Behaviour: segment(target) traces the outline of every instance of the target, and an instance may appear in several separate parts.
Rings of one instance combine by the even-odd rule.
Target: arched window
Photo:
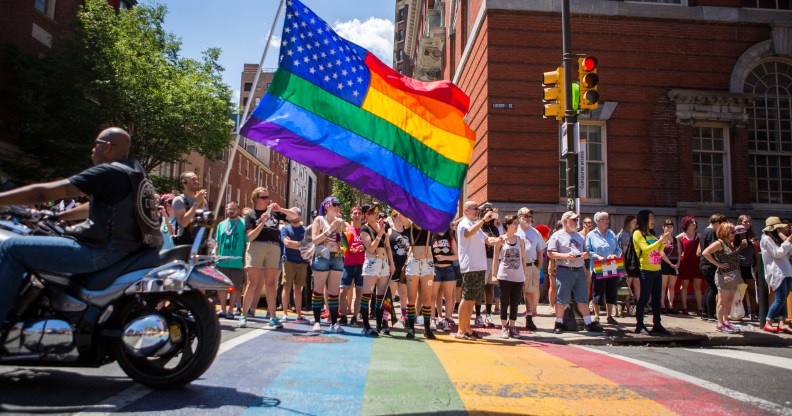
[[[792,66],[789,61],[771,60],[760,63],[749,73],[744,82],[744,92],[754,95],[753,106],[748,108],[749,122],[749,169],[750,187],[753,202],[761,204],[792,204]]]

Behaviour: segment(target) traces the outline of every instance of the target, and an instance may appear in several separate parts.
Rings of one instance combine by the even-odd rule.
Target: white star
[[[295,16],[299,16],[300,15],[298,11],[295,10],[294,13]]]
[[[297,48],[297,52],[300,52],[300,54],[303,50],[302,46],[298,46]]]
[[[317,60],[318,59],[318,55],[314,54],[313,54],[312,58],[313,60]]]
[[[351,71],[354,73],[358,71],[357,70],[355,67],[351,67]]]
[[[307,56],[303,58],[303,61],[306,63],[310,62],[309,61],[309,59]]]
[[[313,37],[313,33],[310,31],[308,33],[307,31],[307,35],[310,37]]]
[[[337,87],[339,88],[337,89],[343,89],[343,85],[342,83],[338,83]]]
[[[359,94],[360,93],[356,90],[353,91],[353,96],[357,97]]]
[[[308,13],[309,11],[307,7],[305,8],[304,9],[304,13]]]
[[[310,50],[311,48],[312,50],[312,46],[310,44],[306,44],[306,48]]]
[[[303,33],[299,33],[301,34],[299,35],[301,39],[305,39],[305,35]]]
[[[320,35],[321,34],[323,33],[323,29],[322,28],[318,28],[317,31]]]
[[[324,81],[328,82],[330,81],[330,77],[326,75],[324,78]]]
[[[313,18],[311,18],[310,21],[311,24],[313,24],[317,21]]]
[[[306,27],[307,25],[308,24],[304,21],[302,21],[301,24],[302,27]]]
[[[358,83],[362,83],[363,81],[364,80],[360,77],[358,77],[357,80]]]
[[[288,26],[284,28],[284,32],[289,33],[291,32],[291,30]]]
[[[359,65],[359,69],[362,70],[364,70],[364,67],[361,65]]]
[[[333,78],[335,79],[339,78],[338,77],[337,73],[333,73]]]
[[[281,44],[282,46],[286,46],[288,43],[288,41],[284,39]]]
[[[312,75],[313,74],[316,72],[314,68],[312,67],[310,67],[309,71]]]
[[[320,47],[320,43],[317,41],[315,42],[314,43],[316,47]]]
[[[346,62],[350,62],[351,60],[351,59],[348,55],[346,58]]]
[[[294,55],[293,54],[293,51],[291,50],[287,50],[287,54],[290,56]]]
[[[330,52],[331,55],[334,55],[335,53],[335,49],[331,49]]]
[[[336,65],[339,65],[339,67],[342,63],[340,59],[337,59],[336,61]]]
[[[354,83],[350,80],[351,81],[347,81],[347,85],[351,87],[353,84]]]
[[[299,29],[299,25],[295,22],[291,25],[296,29]]]
[[[295,60],[293,63],[294,66],[297,67],[300,65],[300,61],[299,60]]]
[[[295,36],[291,36],[290,40],[292,41],[290,42],[296,42],[296,38]]]
[[[323,43],[326,45],[330,44],[329,43],[329,40],[328,39],[324,39]]]
[[[325,67],[324,66],[320,64],[318,68],[320,69],[318,70],[324,71]]]
[[[323,52],[322,51],[321,56],[322,58],[326,58],[326,54]]]
[[[333,66],[332,62],[328,62],[327,65],[328,68],[332,68]]]
[[[343,76],[347,76],[348,72],[344,69],[345,70],[341,70],[343,71],[341,72]]]
[[[292,13],[287,13],[286,17],[288,18],[286,19],[290,19],[294,16],[293,15]]]

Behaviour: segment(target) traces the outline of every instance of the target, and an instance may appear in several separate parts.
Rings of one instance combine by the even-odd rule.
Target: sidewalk
[[[702,321],[698,316],[670,315],[662,315],[663,326],[674,334],[670,336],[637,335],[633,332],[635,327],[635,317],[627,316],[615,318],[619,323],[618,327],[605,323],[605,313],[601,314],[601,323],[606,332],[602,333],[591,333],[584,331],[566,331],[561,334],[553,334],[555,317],[550,315],[550,307],[546,304],[539,304],[538,315],[532,318],[539,330],[529,335],[525,330],[525,317],[518,317],[517,322],[521,330],[521,340],[582,345],[623,345],[680,344],[710,346],[769,346],[792,345],[792,334],[773,334],[762,331],[758,321],[743,320],[742,322],[732,322],[742,328],[742,334],[728,334],[717,331],[714,323]],[[500,340],[500,318],[493,315],[497,328],[473,328],[485,338],[493,338]],[[652,317],[650,313],[645,318],[646,323],[651,324]],[[521,305],[520,312],[524,311],[525,306]]]

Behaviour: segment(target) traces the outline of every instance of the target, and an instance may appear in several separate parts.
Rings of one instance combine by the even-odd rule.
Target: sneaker
[[[295,321],[297,323],[307,323],[308,321],[308,319],[301,315],[297,317]]]
[[[283,324],[276,318],[272,318],[269,323],[268,326],[268,328],[273,329],[278,329],[283,328]]]
[[[617,321],[612,316],[607,318],[607,323],[613,325],[618,325],[618,321]]]
[[[509,332],[508,328],[504,326],[501,331],[501,335],[500,335],[502,339],[508,339],[510,335]]]
[[[356,326],[358,322],[358,320],[357,315],[356,315],[349,319],[349,326]],[[344,324],[346,324],[346,319],[344,319]]]
[[[475,327],[479,328],[483,328],[485,325],[483,317],[480,314],[477,318],[476,316],[475,325]]]
[[[451,322],[448,321],[450,320],[445,320],[445,318],[442,322],[443,327],[443,331],[448,332],[452,331],[451,330]]]
[[[666,329],[661,325],[657,324],[659,325],[654,325],[652,329],[652,330],[648,332],[653,335],[657,335],[666,336],[671,335],[671,332]]]
[[[238,322],[238,328],[246,328],[247,326],[246,319],[248,318],[245,316],[241,316]]]
[[[246,316],[249,317],[255,317],[255,311],[253,309],[249,309],[247,312]]]
[[[635,333],[641,335],[649,335],[649,333],[648,329],[644,326],[636,326]]]
[[[716,330],[723,333],[732,334],[736,333],[736,331],[723,324],[719,323],[716,326]]]
[[[436,338],[436,337],[431,330],[424,332],[424,338],[430,340],[435,340]]]
[[[329,317],[329,311],[327,309],[323,309],[320,316],[321,319],[328,319]]]
[[[514,338],[520,338],[520,335],[521,337],[519,330],[515,327],[517,326],[511,326],[509,330],[510,336]]]
[[[585,328],[587,332],[603,332],[603,329],[598,322],[593,322],[593,321],[589,324],[585,325]]]
[[[289,319],[287,314],[283,314],[279,319],[284,322],[288,322]]]
[[[562,322],[555,322],[553,333],[556,334],[562,334],[564,330],[564,326]]]
[[[737,326],[736,326],[730,322],[727,321],[724,325],[730,329],[734,330],[735,332],[739,332],[742,330]]]
[[[423,315],[418,315],[415,319],[415,324],[419,326],[421,326],[424,324],[424,320]]]
[[[361,333],[364,335],[369,335],[375,337],[379,336],[379,332],[376,330],[372,328],[367,328],[369,329],[363,329],[363,331]]]
[[[430,330],[435,331],[438,329],[437,324],[437,320],[434,318],[432,318],[430,322]]]
[[[490,328],[495,327],[494,321],[493,320],[489,314],[485,317],[484,321],[485,325]]]
[[[312,328],[312,331],[317,332],[322,332],[321,324],[318,322],[314,323],[314,324]]]
[[[331,326],[331,332],[338,333],[343,333],[345,332],[338,322],[336,323]]]
[[[409,328],[407,329],[406,338],[409,339],[414,339],[415,337],[415,333],[413,329]]]
[[[234,314],[232,310],[229,310],[226,314],[224,319],[233,320],[235,319]]]
[[[224,310],[220,310],[217,312],[217,316],[220,318],[224,318],[227,314],[227,312],[222,311]]]

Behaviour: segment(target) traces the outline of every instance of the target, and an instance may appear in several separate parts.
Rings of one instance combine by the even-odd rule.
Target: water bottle
[[[328,248],[324,245],[321,245],[316,248],[316,254],[321,257],[327,259],[331,258],[330,257],[330,253]]]

